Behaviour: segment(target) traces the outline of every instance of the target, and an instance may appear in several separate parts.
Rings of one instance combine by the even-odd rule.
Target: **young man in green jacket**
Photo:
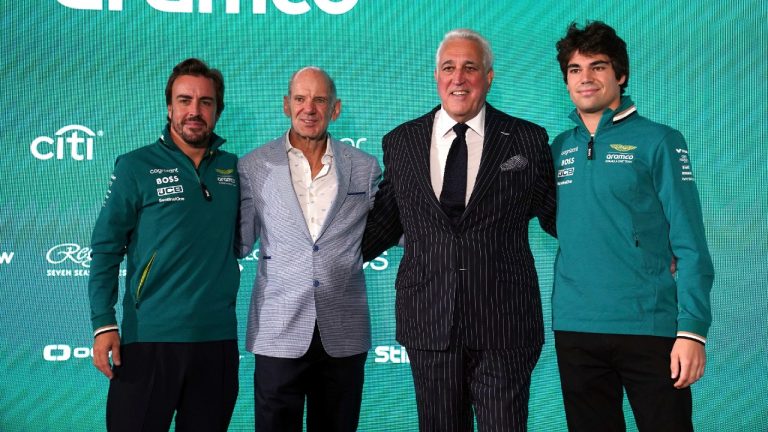
[[[557,230],[560,247],[556,258],[552,306],[556,348],[568,426],[573,431],[625,431],[622,407],[623,387],[627,393],[639,430],[692,430],[692,400],[689,386],[704,374],[706,335],[711,322],[710,295],[714,271],[705,238],[701,209],[685,139],[678,131],[640,116],[632,100],[623,94],[629,79],[629,62],[625,44],[610,26],[594,21],[582,29],[571,23],[566,36],[557,43],[558,59],[575,110],[570,116],[577,126],[559,135],[552,144],[557,184]],[[670,271],[670,262],[677,261],[677,280]]]
[[[169,430],[175,412],[176,430],[226,431],[238,394],[238,354],[235,303],[239,280],[239,269],[234,254],[235,225],[239,200],[239,189],[236,156],[219,149],[224,140],[212,132],[224,106],[224,85],[221,73],[197,59],[187,59],[175,67],[167,82],[166,93],[168,123],[156,142],[117,158],[105,200],[94,229],[91,244],[93,257],[89,285],[92,324],[94,331],[93,363],[110,381],[107,405],[107,428],[112,431]],[[118,294],[119,265],[127,255],[122,324],[118,329],[115,310]]]

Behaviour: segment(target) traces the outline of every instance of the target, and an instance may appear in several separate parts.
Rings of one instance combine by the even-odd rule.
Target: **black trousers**
[[[692,398],[690,388],[676,389],[670,376],[670,355],[675,339],[655,336],[603,334],[555,331],[555,343],[568,427],[570,431],[626,431],[626,426],[622,408],[624,388],[639,431],[692,431]]]
[[[254,387],[255,391],[255,420],[257,432],[302,432],[305,398],[308,412],[306,418],[308,432],[351,432],[356,431],[359,419],[364,379],[364,367],[367,356],[367,352],[347,357],[335,358],[327,354],[323,347],[316,325],[313,338],[306,354],[296,359],[271,357],[262,355],[255,355]]]
[[[239,389],[238,373],[239,355],[236,340],[192,343],[132,343],[121,346],[121,366],[113,368],[115,376],[110,382],[107,403],[107,430],[112,431],[168,431],[175,416],[175,431],[226,431],[230,422]]]

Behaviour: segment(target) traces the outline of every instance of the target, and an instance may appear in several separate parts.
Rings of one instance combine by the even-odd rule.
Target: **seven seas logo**
[[[46,273],[49,277],[72,276],[89,276],[89,271],[91,260],[91,248],[87,247],[82,247],[75,243],[65,243],[54,246],[47,251],[46,256],[46,260],[51,264],[66,268],[49,268]],[[66,264],[73,264],[79,266],[75,268],[67,268]]]

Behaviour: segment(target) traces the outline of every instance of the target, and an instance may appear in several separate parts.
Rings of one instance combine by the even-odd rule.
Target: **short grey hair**
[[[334,81],[326,71],[319,67],[315,66],[307,66],[295,71],[291,76],[288,85],[288,90],[287,95],[290,96],[293,83],[296,76],[301,73],[305,71],[314,71],[319,73],[325,77],[329,86],[330,92],[330,100],[331,104],[335,103],[337,99],[336,85]]]
[[[435,59],[436,68],[439,68],[440,54],[446,42],[455,39],[464,39],[476,42],[480,45],[482,52],[483,66],[486,73],[493,69],[494,56],[489,43],[481,34],[473,30],[465,28],[461,28],[452,30],[445,34],[436,52],[436,61]]]

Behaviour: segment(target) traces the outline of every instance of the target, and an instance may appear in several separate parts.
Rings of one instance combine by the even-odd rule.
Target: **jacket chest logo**
[[[612,151],[610,151],[606,154],[605,163],[609,163],[614,164],[618,163],[623,164],[628,164],[633,162],[634,156],[633,150],[637,149],[637,146],[621,144],[610,144],[609,146]]]

